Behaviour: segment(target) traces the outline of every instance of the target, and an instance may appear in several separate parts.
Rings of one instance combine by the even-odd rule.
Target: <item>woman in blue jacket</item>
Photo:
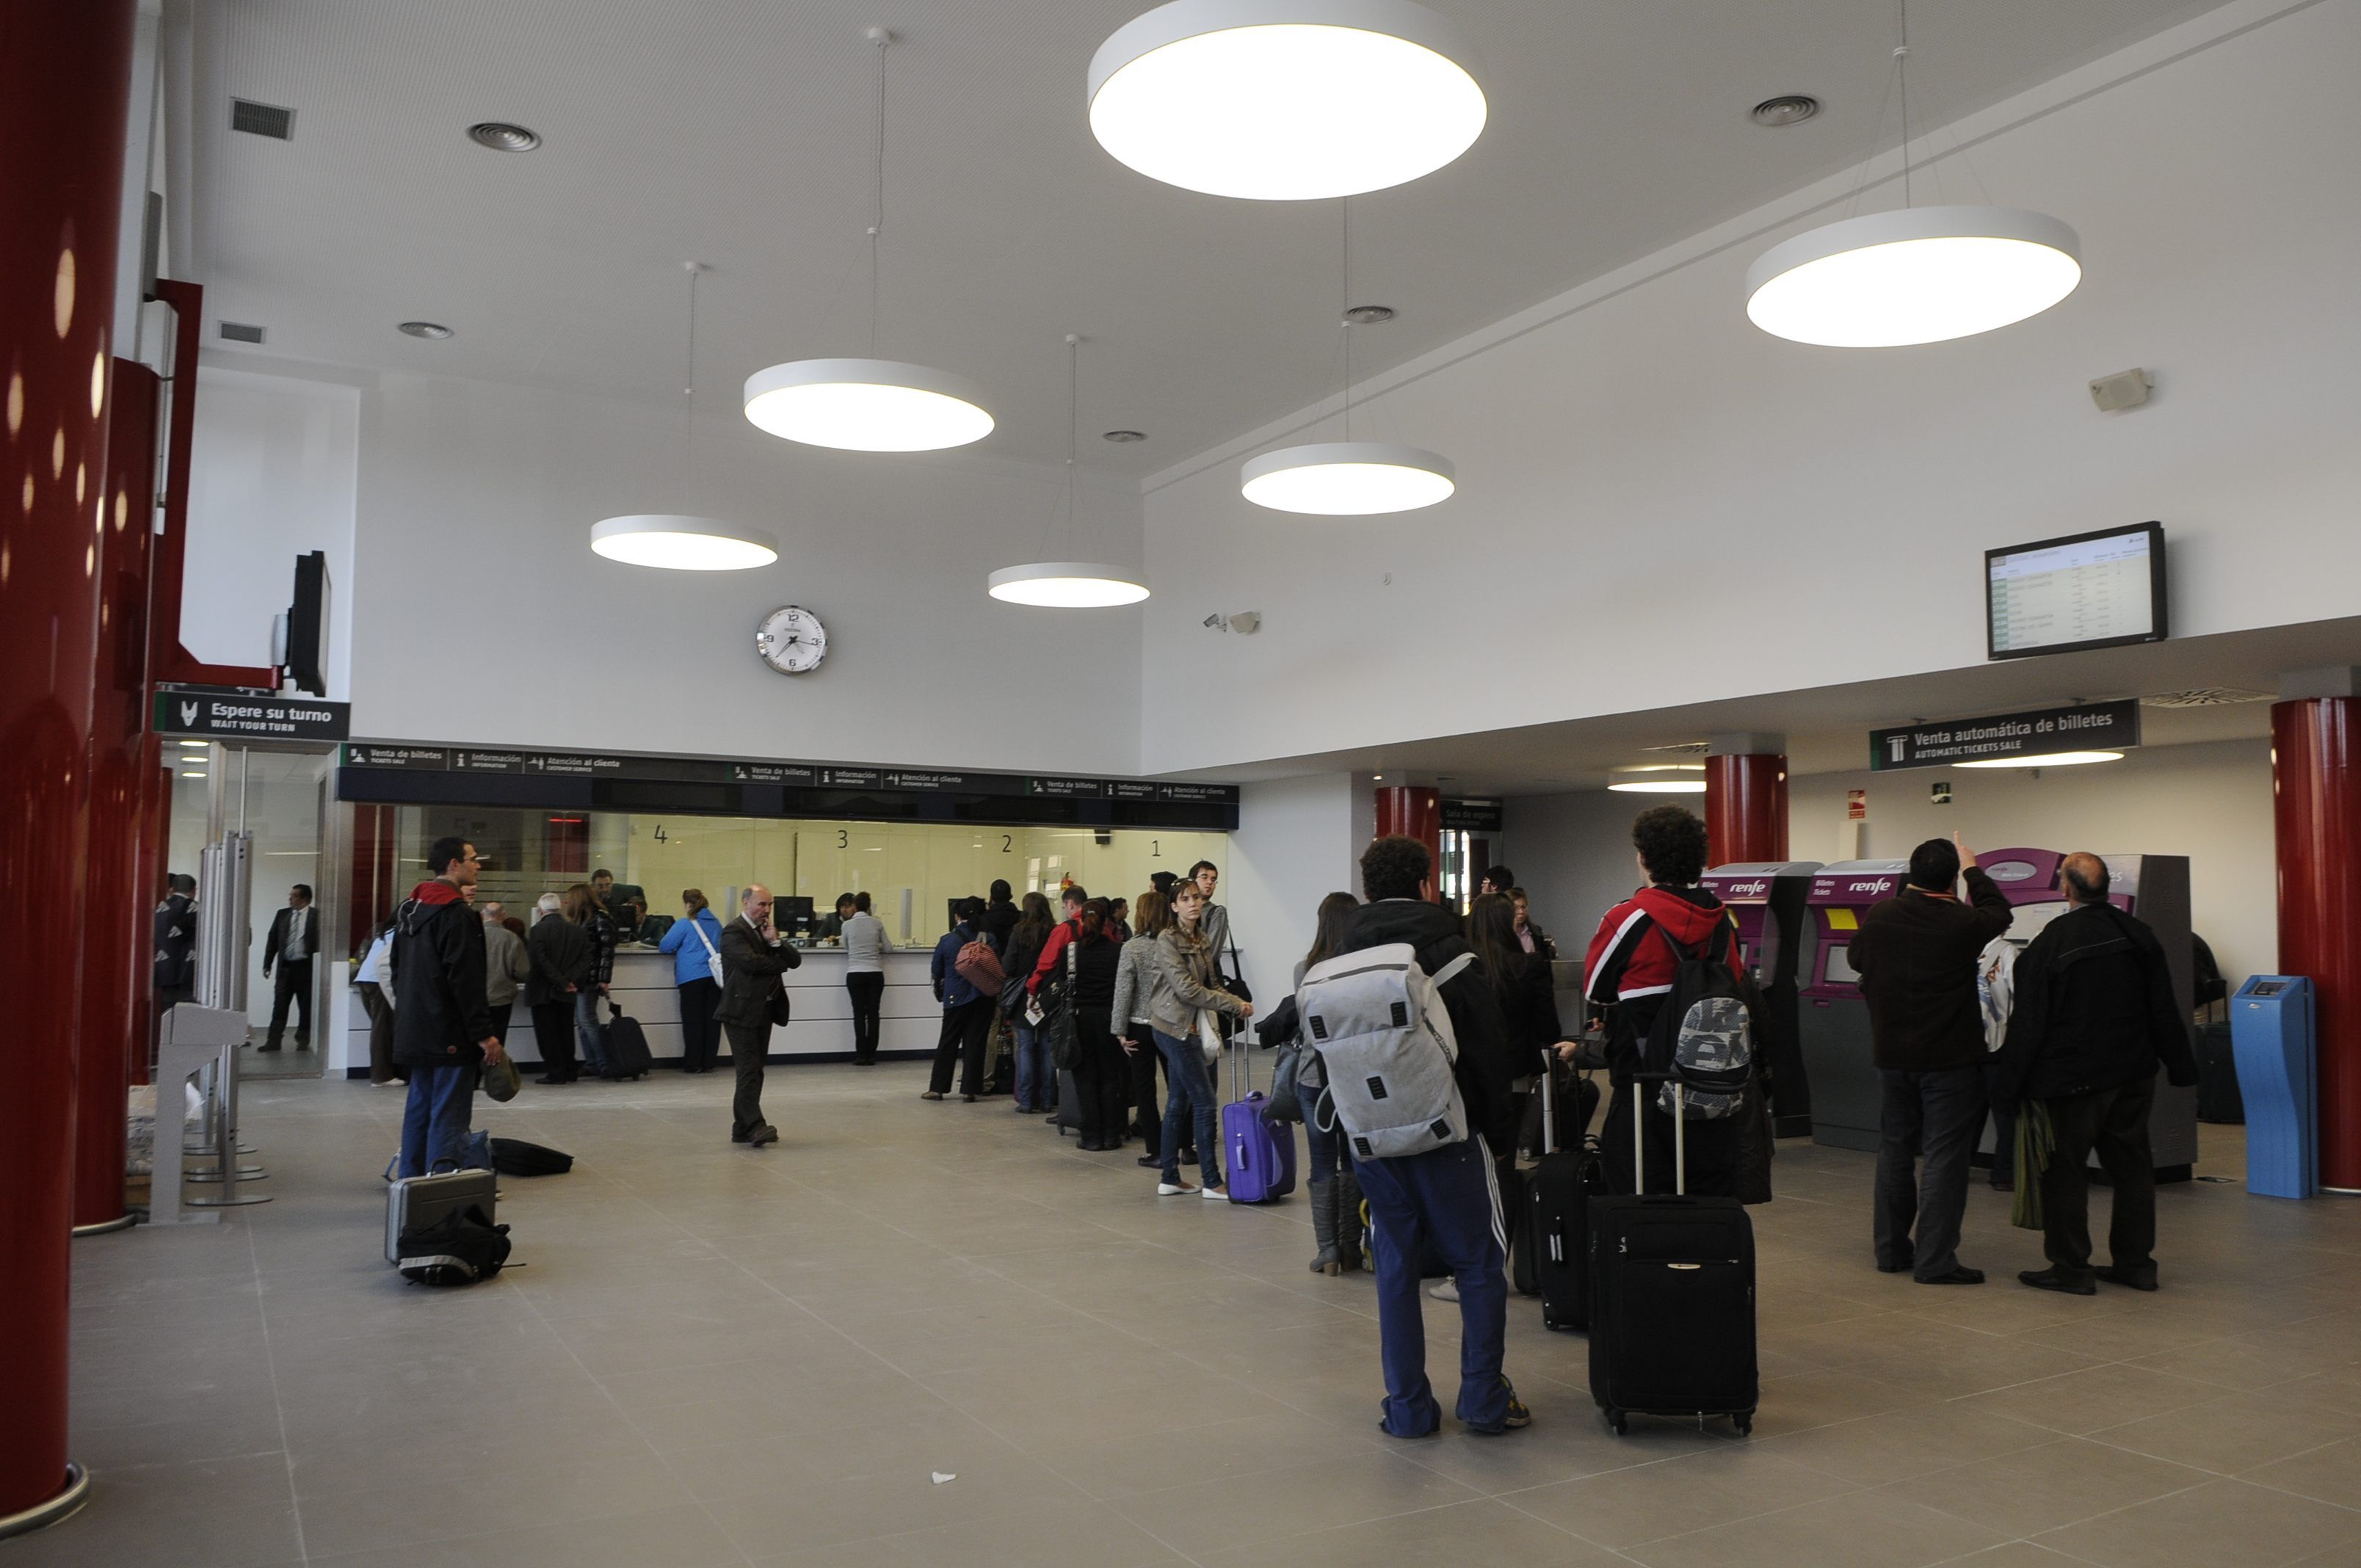
[[[669,928],[659,943],[660,951],[674,956],[684,1048],[684,1073],[709,1072],[717,1051],[718,1036],[715,1012],[720,999],[720,987],[714,976],[712,955],[718,951],[722,928],[700,890],[690,888],[682,893],[686,916]]]

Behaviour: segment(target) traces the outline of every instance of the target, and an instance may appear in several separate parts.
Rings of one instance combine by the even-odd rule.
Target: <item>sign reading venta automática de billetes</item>
[[[2118,751],[2140,744],[2139,705],[2135,698],[2118,702],[2049,708],[2013,714],[1952,720],[1872,731],[1871,768],[1877,771],[1943,766],[2088,750]]]
[[[154,729],[160,733],[211,737],[322,742],[343,741],[349,733],[350,704],[316,699],[301,694],[255,692],[234,688],[162,685],[155,693]]]

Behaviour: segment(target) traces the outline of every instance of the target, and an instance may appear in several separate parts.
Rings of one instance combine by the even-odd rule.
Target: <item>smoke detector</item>
[[[1398,313],[1394,308],[1377,304],[1351,306],[1343,313],[1343,322],[1349,325],[1363,325],[1377,324],[1394,320]]]
[[[437,341],[448,339],[455,335],[454,329],[441,323],[427,321],[415,320],[400,323],[397,329],[404,334],[418,338]]]

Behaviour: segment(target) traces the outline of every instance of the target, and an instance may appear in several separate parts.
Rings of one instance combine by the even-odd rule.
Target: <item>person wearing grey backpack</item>
[[[1470,1431],[1490,1435],[1530,1425],[1531,1416],[1503,1371],[1507,1296],[1507,1235],[1490,1149],[1514,1138],[1512,1084],[1522,1069],[1508,1037],[1497,995],[1451,911],[1433,902],[1433,857],[1420,840],[1391,835],[1373,841],[1360,861],[1367,904],[1350,916],[1342,953],[1306,969],[1296,1001],[1327,1085],[1310,1113],[1336,1127],[1368,1203],[1385,1386],[1380,1425],[1391,1436],[1415,1440],[1439,1430],[1442,1411],[1426,1373],[1419,1264],[1429,1247],[1450,1267],[1459,1293],[1462,1364],[1455,1414]]]

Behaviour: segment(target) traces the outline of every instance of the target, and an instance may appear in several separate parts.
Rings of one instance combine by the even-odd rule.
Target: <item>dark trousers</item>
[[[408,1080],[408,1069],[395,1063],[393,1057],[394,1014],[392,1005],[379,983],[356,981],[355,989],[360,995],[370,1022],[369,1039],[370,1080],[374,1083]]]
[[[1997,1060],[1986,1064],[1986,1079],[1990,1115],[1994,1134],[1994,1144],[1990,1179],[1995,1184],[2014,1181],[2016,1135],[2016,1110],[2015,1104],[1990,1098],[1990,1087],[1998,1071]]]
[[[1159,1153],[1162,1113],[1158,1102],[1157,1080],[1161,1054],[1154,1045],[1152,1026],[1145,1021],[1136,1021],[1127,1025],[1136,1047],[1127,1058],[1133,1116],[1145,1143],[1145,1153],[1153,1157]]]
[[[307,957],[296,960],[281,957],[275,963],[273,1004],[266,1044],[274,1048],[280,1046],[284,1030],[291,1000],[297,1013],[295,1037],[298,1048],[308,1048],[311,1028],[313,959]]]
[[[939,1094],[950,1091],[954,1064],[960,1068],[960,1091],[963,1095],[981,1096],[987,1087],[983,1080],[985,1053],[995,1006],[994,997],[980,996],[967,1003],[945,1006],[942,1026],[930,1076],[930,1091]]]
[[[884,977],[882,971],[847,973],[845,982],[851,1008],[855,1060],[861,1062],[874,1061],[879,1046],[881,1008]]]
[[[557,999],[532,1006],[531,1014],[536,1044],[545,1076],[555,1080],[571,1080],[577,1072],[574,1051],[574,1003],[570,998],[561,995]]]
[[[512,997],[508,1003],[488,1003],[488,1011],[493,1036],[505,1047],[513,1018],[515,1001]]]
[[[2154,1074],[2130,1084],[2095,1093],[2047,1100],[2056,1146],[2042,1178],[2046,1255],[2059,1274],[2083,1281],[2092,1278],[2086,1162],[2094,1151],[2111,1184],[2110,1263],[2135,1279],[2153,1280],[2156,1230],[2155,1180],[2148,1126],[2155,1091]]]
[[[1873,1245],[1879,1267],[1894,1271],[1908,1266],[1918,1280],[1934,1279],[1959,1267],[1958,1250],[1971,1157],[1986,1108],[1985,1068],[1981,1065],[1921,1072],[1882,1069],[1881,1143],[1876,1168],[1873,1212]]]
[[[1084,1145],[1119,1146],[1125,1136],[1132,1088],[1131,1069],[1113,1034],[1109,1012],[1084,1008],[1077,1012],[1079,1054],[1074,1070],[1079,1137]]]
[[[1449,1268],[1457,1287],[1462,1324],[1462,1371],[1455,1414],[1467,1426],[1499,1430],[1506,1420],[1510,1386],[1502,1372],[1507,1299],[1505,1235],[1492,1157],[1478,1135],[1421,1155],[1353,1162],[1368,1206],[1386,1394],[1382,1406],[1384,1430],[1398,1437],[1421,1437],[1440,1426],[1440,1409],[1425,1372],[1426,1343],[1422,1325],[1421,1258],[1430,1246]]]
[[[760,1103],[764,1080],[765,1055],[772,1026],[766,1022],[749,1025],[731,1024],[725,1025],[735,1072],[735,1090],[732,1107],[732,1136],[742,1139],[765,1124]]]
[[[684,1050],[683,1070],[698,1073],[711,1069],[717,1054],[719,1029],[714,1014],[720,999],[720,985],[708,977],[677,985]]]

